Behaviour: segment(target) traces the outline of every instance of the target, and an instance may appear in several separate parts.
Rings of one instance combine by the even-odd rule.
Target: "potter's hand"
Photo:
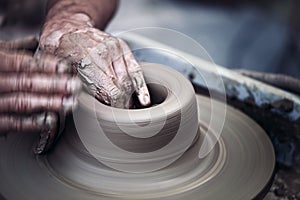
[[[129,48],[125,42],[93,27],[88,16],[82,13],[78,13],[65,19],[59,18],[55,21],[53,19],[46,23],[42,32],[40,42],[40,49],[50,52],[61,57],[69,59],[75,67],[89,92],[99,100],[114,107],[125,108],[130,108],[132,93],[135,91],[142,106],[146,106],[150,104],[150,97],[143,75],[141,68],[133,56]]]
[[[0,118],[0,131],[1,135],[10,132],[40,132],[40,138],[38,143],[34,150],[39,154],[48,150],[51,146],[56,138],[59,127],[59,117],[63,117],[67,112],[71,110],[72,106],[76,103],[75,96],[80,87],[80,81],[73,73],[68,64],[63,60],[50,55],[40,55],[35,57],[28,52],[4,49],[2,48],[12,46],[1,43],[0,54]]]

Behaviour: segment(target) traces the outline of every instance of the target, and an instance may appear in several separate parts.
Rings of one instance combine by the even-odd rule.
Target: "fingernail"
[[[146,106],[150,105],[151,102],[149,94],[142,94],[140,95],[139,96],[139,100],[141,104],[141,105]]]

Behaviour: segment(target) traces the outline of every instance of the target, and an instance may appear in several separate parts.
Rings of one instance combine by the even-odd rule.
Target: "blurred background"
[[[206,49],[214,61],[218,64],[228,68],[241,68],[267,72],[271,72],[287,74],[295,77],[300,78],[300,18],[298,10],[300,7],[300,0],[257,0],[253,1],[247,0],[189,0],[167,0],[163,1],[157,0],[121,0],[119,10],[114,19],[107,28],[108,32],[120,31],[134,28],[149,27],[160,27],[169,28],[183,33],[194,39]],[[0,38],[5,40],[20,35],[27,35],[33,32],[37,33],[42,22],[46,0],[0,0],[0,11],[2,14],[0,21],[1,26],[0,30]],[[16,27],[21,27],[22,33],[16,31]],[[167,36],[161,36],[161,41]]]
[[[108,31],[125,30],[146,26],[162,27],[176,30],[185,34],[194,39],[206,49],[214,61],[218,64],[230,68],[245,68],[260,71],[282,73],[294,76],[300,78],[300,53],[299,49],[300,41],[300,15],[298,11],[300,7],[300,2],[296,0],[258,0],[254,1],[240,0],[236,1],[232,0],[197,1],[171,0],[166,1],[152,0],[145,1],[135,0],[121,0],[120,10],[108,28]]]

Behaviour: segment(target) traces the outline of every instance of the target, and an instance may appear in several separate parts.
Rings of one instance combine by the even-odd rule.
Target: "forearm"
[[[72,15],[77,14],[83,14],[87,15],[90,19],[93,26],[102,30],[104,29],[112,17],[116,10],[118,4],[118,0],[62,0],[49,0],[47,7],[48,12],[47,15],[46,22],[50,20],[58,20],[69,19]]]
[[[47,52],[54,54],[59,45],[60,38],[64,35],[80,30],[87,30],[94,27],[103,30],[109,21],[112,17],[117,7],[118,1],[116,0],[54,0],[50,0],[48,4],[48,11],[47,16],[40,35],[40,49]]]

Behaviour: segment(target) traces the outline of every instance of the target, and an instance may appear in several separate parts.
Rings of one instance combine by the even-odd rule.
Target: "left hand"
[[[68,63],[64,60],[49,54],[42,54],[35,56],[29,51],[20,50],[20,49],[33,48],[36,44],[32,38],[22,40],[18,40],[7,42],[0,42],[0,110],[0,136],[7,133],[14,132],[35,132],[39,133],[39,139],[37,144],[33,149],[36,154],[44,153],[50,149],[59,136],[60,131],[63,129],[63,124],[66,114],[71,111],[76,104],[76,98],[77,94],[80,89],[81,82],[73,72]]]
[[[143,75],[141,68],[125,42],[118,38],[112,36],[93,27],[88,16],[82,13],[78,13],[66,19],[50,20],[45,24],[40,41],[40,49],[70,60],[72,64],[76,69],[83,81],[85,86],[91,94],[95,96],[99,100],[114,107],[123,108],[129,108],[132,104],[132,93],[136,92],[139,101],[142,106],[146,106],[150,104],[150,96]]]

